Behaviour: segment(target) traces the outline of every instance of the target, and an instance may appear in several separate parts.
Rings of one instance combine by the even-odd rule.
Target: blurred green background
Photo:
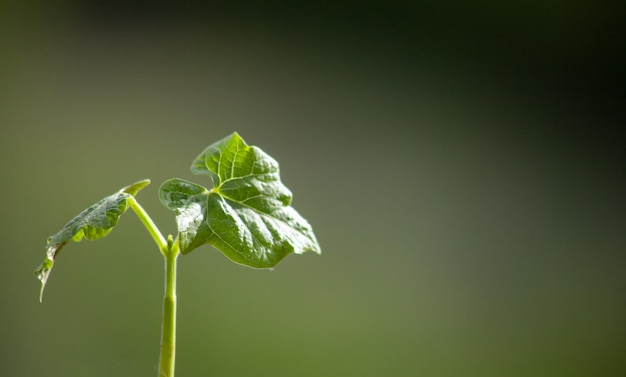
[[[233,264],[207,245],[180,259],[177,376],[626,376],[626,248],[623,84],[617,79],[624,66],[618,8],[602,2],[531,1],[513,5],[483,0],[468,5],[457,0],[437,2],[370,1],[302,2],[135,4],[120,1],[2,2],[0,8],[1,239],[0,376],[154,376],[157,370],[163,284],[163,259],[135,216],[128,213],[108,238],[66,247],[49,280],[43,306],[37,300],[39,286],[31,271],[43,260],[45,239],[86,206],[128,184],[147,177],[154,182],[137,197],[164,232],[174,233],[173,215],[159,204],[155,190],[162,181],[175,176],[208,185],[208,180],[190,175],[189,164],[203,148],[235,131],[279,160],[284,183],[294,192],[294,207],[313,224],[324,255],[290,256],[273,271],[257,271]]]

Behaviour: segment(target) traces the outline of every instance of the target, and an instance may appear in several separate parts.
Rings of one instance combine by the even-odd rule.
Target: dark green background
[[[618,26],[621,10],[607,2],[532,1],[514,5],[496,1],[456,2],[269,2],[210,5],[130,5],[125,2],[1,2],[0,11],[1,239],[0,376],[154,376],[157,372],[164,262],[134,214],[127,214],[109,238],[66,247],[51,275],[43,305],[37,303],[38,283],[31,272],[43,260],[45,240],[80,210],[123,186],[147,177],[154,182],[137,196],[164,232],[174,232],[174,218],[157,201],[156,188],[167,178],[180,177],[208,185],[208,180],[189,174],[189,164],[203,148],[235,131],[279,160],[284,183],[294,192],[294,206],[313,224],[324,255],[290,256],[272,272],[253,270],[233,264],[207,245],[180,259],[177,376],[626,376],[626,278],[624,126],[622,35]]]

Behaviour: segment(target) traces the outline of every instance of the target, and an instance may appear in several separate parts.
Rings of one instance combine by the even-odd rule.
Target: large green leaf
[[[36,269],[35,274],[41,282],[40,300],[41,302],[44,289],[55,260],[62,248],[70,241],[80,242],[84,238],[91,240],[99,239],[107,235],[117,223],[121,215],[125,212],[128,207],[128,199],[150,183],[150,180],[144,180],[126,187],[113,194],[102,199],[93,205],[83,211],[72,219],[57,233],[49,238],[46,247],[46,257],[43,263]]]
[[[178,229],[181,252],[185,254],[206,243],[214,246],[234,262],[257,268],[270,268],[290,253],[300,254],[309,251],[320,253],[320,247],[309,223],[290,206],[292,194],[280,181],[278,162],[255,146],[248,146],[238,134],[234,134],[210,146],[196,158],[191,167],[192,173],[208,175],[213,179],[213,188],[209,190],[197,184],[181,179],[170,179],[159,188],[159,196],[164,205],[175,212]]]

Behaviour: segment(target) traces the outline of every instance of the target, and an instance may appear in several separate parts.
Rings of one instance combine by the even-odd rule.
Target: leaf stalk
[[[128,203],[139,219],[143,224],[158,246],[162,254],[165,255],[168,250],[168,245],[164,237],[156,225],[148,214],[138,202],[135,198],[131,196],[128,200]]]

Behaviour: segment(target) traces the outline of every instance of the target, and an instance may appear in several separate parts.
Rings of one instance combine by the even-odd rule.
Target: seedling
[[[159,198],[166,207],[174,212],[178,233],[175,238],[170,234],[166,239],[135,197],[139,191],[149,184],[149,180],[140,181],[102,199],[73,218],[59,232],[48,239],[45,260],[34,273],[41,282],[40,300],[56,259],[64,246],[71,241],[80,242],[83,238],[94,240],[106,236],[116,225],[120,217],[130,207],[138,217],[154,240],[165,259],[166,274],[159,370],[159,377],[174,377],[176,334],[176,277],[178,256],[187,254],[205,244],[212,245],[235,263],[255,268],[271,268],[290,253],[302,254],[307,251],[321,253],[319,245],[309,223],[290,206],[292,196],[290,191],[280,182],[278,162],[256,146],[248,146],[236,132],[224,139],[208,147],[196,158],[191,167],[192,173],[211,177],[214,186],[210,189],[182,179],[175,178],[166,181],[159,187]]]

